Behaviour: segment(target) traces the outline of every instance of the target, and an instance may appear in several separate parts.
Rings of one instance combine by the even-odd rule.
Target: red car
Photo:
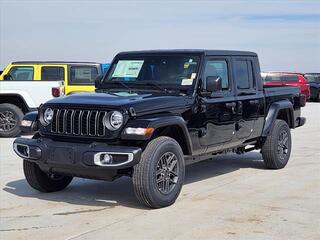
[[[265,72],[261,74],[264,81],[264,85],[273,86],[296,86],[300,88],[300,92],[306,96],[306,99],[309,99],[310,95],[310,87],[308,82],[302,73],[290,72]]]

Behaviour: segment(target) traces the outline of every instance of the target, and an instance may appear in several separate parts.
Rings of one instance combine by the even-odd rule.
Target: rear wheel
[[[74,177],[60,175],[56,174],[49,174],[42,171],[36,163],[25,160],[23,162],[23,167],[25,176],[27,181],[31,187],[41,192],[54,192],[62,190],[68,186],[71,182],[73,178]]]
[[[20,128],[20,124],[24,115],[21,109],[15,105],[11,104],[3,103],[5,104],[0,104],[0,137],[15,137],[21,133]]]
[[[290,129],[288,125],[285,121],[277,119],[274,124],[273,128],[270,135],[267,138],[263,145],[262,150],[262,154],[266,167],[272,169],[280,169],[285,167],[290,157],[291,151],[291,136]]]
[[[185,172],[184,156],[180,146],[174,139],[162,136],[151,141],[147,146],[142,155],[140,162],[134,167],[133,176],[133,183],[135,195],[140,202],[145,205],[152,208],[159,208],[168,206],[174,203],[180,192],[183,184]]]

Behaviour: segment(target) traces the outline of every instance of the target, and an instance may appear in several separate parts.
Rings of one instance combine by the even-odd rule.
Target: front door
[[[202,77],[204,83],[207,76],[216,76],[222,78],[222,91],[212,93],[212,95],[207,97],[201,97],[200,102],[200,111],[194,119],[199,127],[199,142],[202,147],[206,147],[208,152],[214,151],[228,145],[232,140],[235,133],[235,121],[236,105],[235,98],[232,86],[231,76],[229,71],[230,67],[230,59],[227,57],[211,58],[209,57],[206,62]]]

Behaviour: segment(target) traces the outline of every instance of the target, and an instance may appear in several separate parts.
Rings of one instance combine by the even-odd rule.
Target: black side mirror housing
[[[97,77],[95,79],[95,88],[99,88],[99,87],[101,83],[101,81],[103,77],[102,75],[97,75]]]
[[[212,93],[213,92],[217,92],[222,91],[222,80],[220,76],[208,76],[206,79],[206,89],[207,91]]]

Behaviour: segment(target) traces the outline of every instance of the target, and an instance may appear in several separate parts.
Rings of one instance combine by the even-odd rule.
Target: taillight
[[[306,105],[307,98],[306,95],[302,94],[301,93],[299,98],[300,102],[300,106],[303,107]]]
[[[52,88],[52,96],[55,97],[60,97],[61,93],[60,91],[60,87],[56,87]]]

